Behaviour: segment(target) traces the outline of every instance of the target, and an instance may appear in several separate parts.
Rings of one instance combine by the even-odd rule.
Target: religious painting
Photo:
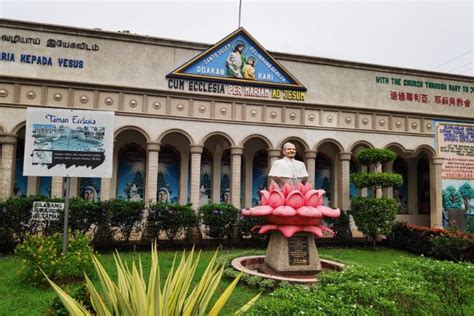
[[[397,157],[394,162],[393,167],[393,173],[400,174],[403,179],[403,183],[401,186],[397,186],[393,187],[393,197],[397,204],[398,212],[400,214],[408,214],[408,179],[407,166],[405,161],[401,158]]]
[[[181,162],[179,153],[176,148],[170,145],[165,145],[160,149],[159,158],[158,183],[157,186],[157,202],[179,203],[179,190],[180,168],[180,162]]]
[[[79,196],[85,200],[90,201],[96,201],[100,200],[101,182],[101,178],[80,178],[79,183]]]
[[[220,194],[220,202],[223,203],[230,203],[230,184],[231,180],[230,178],[231,176],[230,171],[231,169],[230,150],[225,150],[222,156],[221,165],[221,171]]]
[[[204,205],[210,203],[211,199],[212,191],[212,158],[211,154],[207,148],[204,148],[201,159],[201,163],[200,186],[200,191],[199,206]]]
[[[326,191],[324,198],[324,205],[329,206],[331,202],[332,194],[331,189],[332,185],[331,181],[332,175],[331,162],[328,156],[322,153],[318,153],[316,160],[316,168],[315,185],[316,189],[322,189]]]
[[[144,197],[145,159],[145,152],[138,144],[129,144],[122,148],[119,153],[118,165],[117,188],[117,198],[133,201],[142,201]]]
[[[260,201],[260,191],[265,189],[267,186],[267,178],[269,170],[268,167],[268,155],[266,150],[259,150],[255,155],[253,160],[252,181],[252,206],[258,205]]]

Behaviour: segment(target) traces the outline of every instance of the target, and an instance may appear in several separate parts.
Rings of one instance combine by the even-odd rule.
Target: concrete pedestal
[[[275,272],[282,275],[312,274],[321,271],[321,263],[315,242],[314,235],[306,233],[298,233],[290,238],[286,238],[279,232],[273,232],[271,236],[269,244],[266,251],[265,262],[266,266]]]

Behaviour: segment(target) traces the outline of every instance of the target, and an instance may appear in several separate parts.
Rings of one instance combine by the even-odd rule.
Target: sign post
[[[70,182],[71,177],[112,178],[114,112],[72,110],[40,108],[27,108],[27,121],[25,139],[24,176],[52,176],[65,177],[65,195],[63,241],[63,255],[67,253]]]
[[[63,238],[63,250],[62,252],[65,256],[67,253],[68,233],[68,227],[69,207],[70,186],[70,177],[66,177],[65,186],[65,200],[64,217]]]

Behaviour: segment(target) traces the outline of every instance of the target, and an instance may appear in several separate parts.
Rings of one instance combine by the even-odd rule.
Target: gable
[[[197,79],[232,84],[251,85],[272,88],[281,88],[306,91],[306,88],[277,61],[243,28],[240,28],[226,37],[210,48],[170,73],[166,78]]]

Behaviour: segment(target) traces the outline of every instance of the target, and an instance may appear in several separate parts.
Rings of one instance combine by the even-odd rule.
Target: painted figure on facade
[[[228,77],[239,78],[243,78],[243,67],[246,63],[246,61],[245,57],[243,53],[244,53],[245,44],[242,42],[238,42],[235,46],[233,52],[229,54],[229,55],[226,61],[226,69],[227,67],[226,73]]]
[[[282,159],[277,160],[272,164],[271,169],[268,176],[273,181],[277,183],[280,188],[281,188],[287,183],[293,186],[298,183],[305,184],[307,181],[309,176],[304,163],[295,159],[296,152],[296,148],[294,144],[288,142],[284,144],[282,149],[284,156]]]
[[[244,78],[247,79],[251,80],[255,80],[255,58],[253,57],[249,57],[243,69],[244,71]]]

